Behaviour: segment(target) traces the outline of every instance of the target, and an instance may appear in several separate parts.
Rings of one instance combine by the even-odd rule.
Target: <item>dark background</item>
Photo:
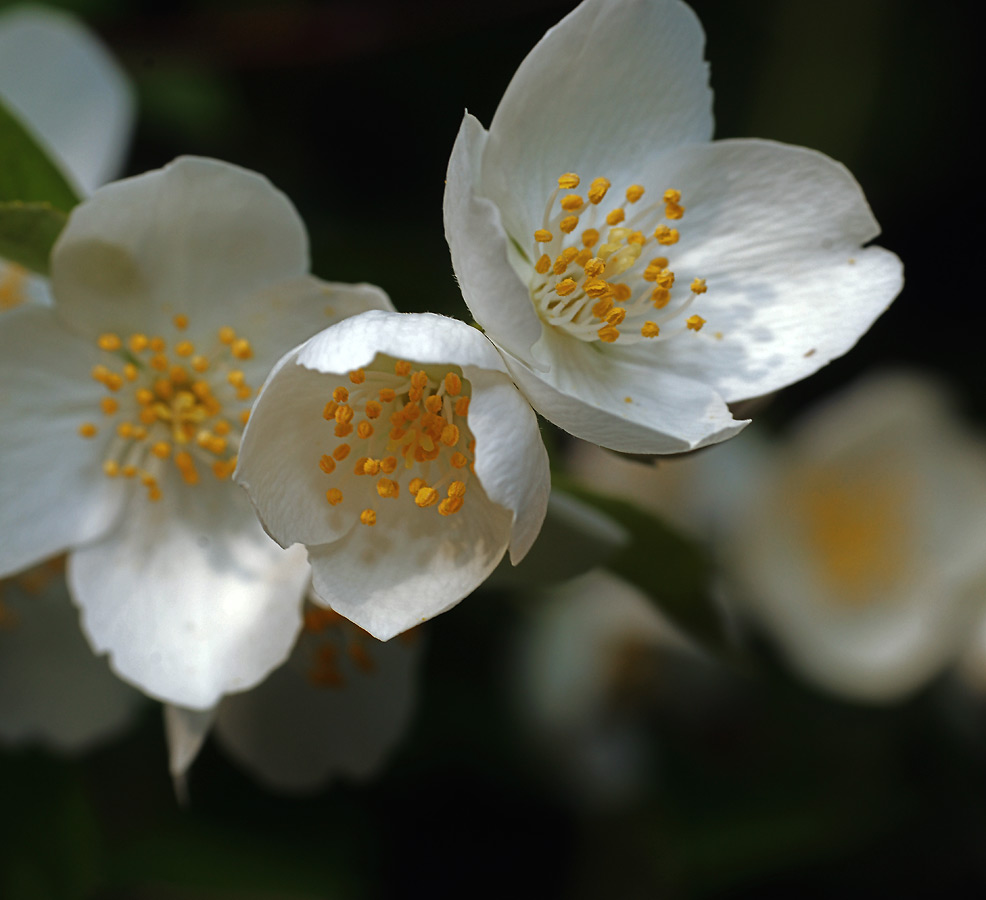
[[[588,809],[549,777],[549,764],[527,740],[508,699],[509,649],[526,613],[519,599],[485,590],[431,624],[417,721],[389,767],[370,785],[337,784],[306,800],[266,795],[208,744],[191,775],[191,807],[178,809],[168,779],[159,710],[149,708],[135,733],[80,760],[20,748],[0,755],[0,897],[296,898],[475,897],[691,897],[982,896],[986,888],[986,709],[940,682],[898,707],[869,709],[823,698],[766,663],[758,676],[741,675],[707,710],[676,698],[674,675],[646,713],[655,738],[655,783],[619,812]],[[401,308],[467,316],[452,278],[441,218],[444,170],[464,107],[488,124],[513,70],[542,33],[574,4],[535,0],[472,4],[457,2],[137,2],[79,0],[58,4],[82,14],[120,59],[137,86],[140,115],[128,175],[159,167],[183,152],[218,157],[262,172],[293,199],[310,229],[314,273],[329,280],[377,282]],[[983,153],[972,132],[981,119],[979,45],[971,4],[906,0],[695,0],[708,37],[718,137],[758,136],[814,147],[844,162],[856,174],[884,230],[880,242],[903,258],[908,282],[901,296],[850,355],[782,394],[764,416],[779,428],[810,403],[873,367],[904,364],[945,378],[971,420],[986,417],[986,371],[979,314]]]

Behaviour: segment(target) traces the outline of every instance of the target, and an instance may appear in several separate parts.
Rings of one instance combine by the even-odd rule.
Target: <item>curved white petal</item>
[[[678,284],[689,284],[694,277],[706,279],[708,290],[693,306],[707,321],[703,330],[654,347],[637,344],[633,357],[658,359],[661,366],[714,387],[729,402],[768,393],[807,376],[850,349],[899,292],[903,282],[901,263],[895,255],[879,247],[862,247],[880,232],[856,180],[843,166],[815,151],[758,140],[735,140],[675,149],[652,161],[648,180],[680,189],[687,209],[679,225],[682,240],[667,253]]]
[[[723,399],[711,387],[670,369],[650,367],[631,359],[616,359],[592,346],[546,329],[540,346],[552,365],[543,375],[510,356],[504,357],[512,376],[535,409],[558,426],[583,439],[618,451],[649,454],[682,452],[720,441],[736,434],[749,423],[733,419]]]
[[[4,315],[0,329],[0,427],[0,532],[0,575],[16,571],[77,545],[101,537],[117,519],[123,500],[122,486],[104,476],[101,469],[106,437],[84,440],[78,433],[81,424],[99,419],[100,386],[88,377],[96,356],[94,347],[63,329],[50,310],[37,307],[17,309]]]
[[[694,12],[677,0],[587,0],[546,33],[521,64],[503,96],[491,124],[482,167],[482,193],[498,204],[508,232],[518,238],[539,225],[544,204],[563,173],[574,171],[585,179],[633,177],[632,165],[677,144],[708,140],[712,133],[711,91],[708,85],[708,66],[703,60],[704,36]]]
[[[194,710],[166,703],[162,707],[168,754],[168,765],[176,795],[180,803],[184,805],[188,803],[187,772],[198,755],[215,720],[218,708],[216,705],[203,710]]]
[[[78,751],[116,735],[132,721],[142,701],[141,695],[112,674],[105,661],[93,653],[79,629],[78,614],[70,600],[62,569],[53,561],[0,583],[0,740],[9,743],[41,743],[56,749]]]
[[[287,657],[300,626],[300,598],[309,578],[301,550],[283,551],[264,535],[244,495],[228,483],[202,483],[193,487],[184,486],[176,477],[163,485],[163,499],[153,504],[141,494],[133,496],[122,526],[98,543],[76,550],[69,559],[69,579],[88,639],[99,652],[108,652],[114,671],[155,698],[196,710],[212,707],[224,693],[249,689]]]
[[[421,643],[416,637],[383,643],[364,637],[360,641],[362,666],[357,665],[340,636],[304,632],[288,662],[251,691],[225,698],[220,706],[214,734],[226,752],[269,788],[290,793],[316,790],[338,776],[362,779],[379,769],[409,725],[416,695],[416,672],[420,659]],[[328,684],[318,678],[318,658],[330,642],[339,677],[338,683]]]
[[[508,261],[508,238],[501,222],[500,211],[492,201],[479,195],[479,167],[486,134],[479,122],[467,113],[464,117],[449,160],[444,199],[445,234],[450,250],[453,269],[464,299],[472,314],[496,342],[513,354],[527,358],[542,332],[542,325],[531,303],[528,289]]]
[[[64,167],[67,174],[85,194],[114,177],[122,167],[133,124],[135,108],[133,92],[124,73],[95,35],[70,14],[38,6],[16,8],[0,14],[0,94],[20,115]]]
[[[305,274],[308,266],[308,242],[303,223],[288,198],[262,176],[222,161],[183,156],[161,169],[107,185],[74,209],[52,252],[50,274],[61,317],[83,332],[152,333],[166,331],[176,313],[187,315],[198,333],[213,333],[226,324],[239,330],[240,321],[249,321],[255,294],[267,287]]]

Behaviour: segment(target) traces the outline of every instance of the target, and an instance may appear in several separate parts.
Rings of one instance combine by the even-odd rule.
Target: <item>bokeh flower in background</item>
[[[245,497],[229,480],[253,394],[276,357],[323,324],[364,309],[390,306],[384,293],[373,287],[326,284],[307,275],[308,247],[303,224],[288,200],[259,175],[213,160],[182,158],[164,169],[104,187],[75,209],[51,256],[54,309],[24,307],[6,314],[0,340],[0,412],[4,420],[0,451],[5,476],[0,492],[0,512],[5,538],[0,554],[0,572],[7,575],[68,549],[68,581],[88,638],[96,652],[109,652],[114,671],[153,696],[200,710],[214,705],[222,694],[251,687],[287,657],[301,624],[301,597],[310,577],[302,554],[281,551],[263,532]]]
[[[548,461],[533,411],[511,382],[495,349],[480,333],[461,322],[432,314],[397,314],[372,311],[331,326],[285,356],[272,371],[257,400],[243,439],[236,478],[247,490],[268,532],[285,548],[299,541],[308,547],[315,598],[383,641],[453,607],[486,579],[509,548],[512,563],[520,562],[534,542],[545,516],[550,485]]]
[[[641,453],[677,453],[729,438],[746,424],[733,419],[726,403],[766,394],[811,374],[852,347],[903,286],[900,262],[891,252],[865,245],[880,232],[858,185],[845,168],[817,152],[760,140],[712,141],[711,94],[700,23],[688,7],[674,0],[586,0],[543,37],[517,70],[487,131],[467,112],[449,163],[445,200],[445,227],[457,279],[470,311],[502,353],[511,374],[539,413],[576,436],[613,449]]]

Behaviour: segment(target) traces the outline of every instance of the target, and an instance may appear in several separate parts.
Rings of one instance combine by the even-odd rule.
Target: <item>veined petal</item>
[[[132,721],[142,701],[141,695],[112,674],[104,659],[97,657],[86,643],[78,624],[78,614],[69,597],[63,571],[64,559],[58,559],[0,582],[0,740],[9,744],[40,743],[55,749],[80,751],[117,734]]]
[[[161,169],[108,185],[74,210],[51,255],[51,278],[61,317],[85,334],[166,331],[175,315],[189,315],[204,332],[213,333],[221,327],[249,317],[254,296],[259,290],[305,274],[308,266],[308,244],[304,226],[290,201],[261,175],[215,160],[183,156]]]
[[[289,793],[316,790],[337,776],[362,779],[377,770],[406,730],[415,706],[417,669],[423,644],[415,632],[404,639],[381,643],[346,623],[315,633],[304,631],[287,663],[251,691],[226,697],[220,707],[214,734],[225,751],[267,787]]]
[[[492,122],[482,167],[482,192],[498,205],[509,233],[524,238],[531,221],[539,221],[545,200],[557,186],[556,180],[562,173],[575,172],[587,180],[598,176],[635,177],[633,165],[678,144],[709,140],[712,133],[711,91],[708,85],[708,65],[703,61],[704,35],[695,14],[679,0],[586,0],[546,33],[518,68],[499,105]]]
[[[511,374],[534,408],[562,428],[583,439],[622,452],[651,454],[683,452],[720,441],[737,434],[749,422],[733,419],[724,401],[712,388],[670,369],[647,367],[629,359],[617,361],[583,343],[567,340],[547,329],[541,346],[546,358],[551,360],[550,371],[544,375],[534,372],[521,361],[504,356]]]
[[[659,184],[674,184],[690,202],[674,254],[674,266],[679,282],[688,283],[694,278],[705,278],[709,290],[701,298],[701,315],[708,321],[701,333],[687,335],[656,348],[636,344],[632,355],[640,360],[650,354],[659,356],[661,366],[713,386],[728,402],[765,394],[805,377],[850,349],[899,292],[904,279],[898,257],[879,247],[863,247],[880,232],[858,184],[846,168],[815,151],[758,140],[735,140],[675,149],[655,160],[647,178]]]
[[[76,545],[100,538],[113,524],[121,511],[124,495],[121,487],[102,476],[102,442],[81,440],[78,429],[98,411],[99,386],[87,377],[94,360],[94,348],[60,326],[51,310],[38,307],[13,310],[3,316],[0,338],[0,452],[3,473],[0,479],[0,576],[17,571]]]
[[[69,579],[75,601],[81,607],[83,628],[96,651],[109,653],[113,670],[154,697],[198,711],[214,705],[222,694],[250,688],[287,657],[300,626],[300,599],[309,575],[301,551],[284,551],[265,537],[244,496],[226,482],[205,482],[190,490],[167,485],[157,503],[135,495],[127,511],[126,524],[101,541],[75,551],[69,559]]]
[[[20,115],[63,166],[66,173],[85,194],[114,177],[122,167],[133,124],[135,106],[133,92],[127,78],[99,40],[74,17],[62,11],[40,7],[22,7],[0,14],[0,94]]]

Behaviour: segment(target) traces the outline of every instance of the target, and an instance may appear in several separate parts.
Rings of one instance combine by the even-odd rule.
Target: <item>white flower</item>
[[[112,674],[104,660],[95,656],[79,630],[77,613],[70,600],[64,576],[64,559],[55,559],[0,582],[0,741],[11,744],[40,743],[58,750],[80,751],[115,735],[132,722],[143,697]]]
[[[378,770],[408,728],[416,699],[417,668],[421,658],[421,642],[416,631],[391,642],[381,643],[331,610],[309,605],[305,611],[303,631],[288,661],[253,689],[224,698],[216,710],[203,714],[168,706],[165,716],[172,770],[180,795],[184,790],[184,777],[210,728],[222,749],[269,789],[289,793],[307,792],[325,787],[333,778],[365,779]]]
[[[712,117],[701,27],[692,12],[676,0],[587,0],[546,34],[517,70],[487,131],[467,113],[451,155],[445,198],[446,233],[456,277],[472,314],[502,352],[510,373],[538,411],[578,437],[618,450],[643,453],[679,452],[721,440],[742,429],[725,403],[764,394],[810,374],[851,347],[900,289],[903,278],[897,257],[877,247],[862,248],[879,230],[858,186],[845,168],[816,152],[758,140],[711,141]]]
[[[509,546],[512,562],[520,562],[533,542],[544,517],[550,484],[547,459],[532,410],[511,382],[495,349],[478,331],[458,321],[429,314],[411,315],[370,311],[325,330],[281,359],[264,385],[243,438],[236,479],[246,487],[269,534],[284,547],[298,541],[308,546],[315,595],[323,602],[382,641],[454,606],[487,577]]]
[[[87,193],[119,174],[129,142],[134,116],[134,95],[128,79],[96,37],[79,21],[66,12],[35,6],[9,8],[0,15],[0,99],[20,117],[78,190]],[[0,261],[0,312],[25,302],[51,302],[46,280],[28,273],[22,266]]]
[[[164,169],[103,187],[75,209],[51,256],[54,308],[23,307],[5,315],[0,335],[0,533],[0,575],[12,572],[69,549],[68,580],[87,636],[96,652],[109,652],[114,671],[154,696],[193,708],[208,708],[224,693],[249,688],[287,657],[300,625],[300,599],[308,579],[303,557],[282,551],[263,534],[245,496],[231,482],[240,433],[256,389],[276,357],[321,326],[367,308],[389,306],[386,297],[373,287],[329,285],[307,276],[307,237],[291,203],[259,175],[216,161],[184,157]]]
[[[620,493],[647,496],[649,505],[666,509],[675,504],[692,511],[673,515],[709,540],[721,569],[721,592],[731,611],[754,621],[773,637],[794,669],[823,688],[857,701],[890,702],[913,692],[953,662],[968,643],[986,602],[986,446],[956,420],[941,389],[915,375],[889,374],[867,381],[808,415],[784,441],[771,445],[749,433],[740,440],[659,466],[650,478],[652,487],[630,473]],[[662,479],[676,485],[672,491],[656,486]],[[595,483],[603,462],[590,469]]]

